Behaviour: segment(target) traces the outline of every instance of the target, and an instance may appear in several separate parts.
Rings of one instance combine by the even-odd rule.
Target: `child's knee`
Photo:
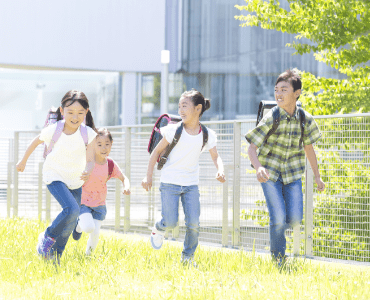
[[[301,221],[302,221],[302,217],[298,216],[291,218],[288,223],[290,227],[294,227],[298,225],[300,225]]]
[[[198,222],[194,222],[186,224],[186,227],[191,230],[193,230],[197,232],[199,232],[199,227],[200,229],[199,222],[197,223]]]
[[[93,233],[95,229],[95,225],[94,222],[90,222],[89,221],[85,222],[79,222],[79,224],[83,232],[88,233]]]
[[[165,222],[166,229],[172,229],[176,227],[177,225],[177,221],[175,220],[170,220]]]
[[[77,219],[79,215],[80,211],[80,209],[78,205],[76,204],[77,205],[72,205],[69,207],[65,208],[66,213],[70,219]]]

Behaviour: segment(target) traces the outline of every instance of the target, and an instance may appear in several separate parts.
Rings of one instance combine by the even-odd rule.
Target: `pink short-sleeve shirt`
[[[82,191],[81,204],[90,207],[95,207],[100,206],[105,204],[107,193],[107,187],[106,183],[108,175],[108,161],[104,165],[100,165],[96,163],[88,181],[82,186]],[[118,165],[114,161],[114,167],[113,172],[111,178],[118,178],[122,173]]]

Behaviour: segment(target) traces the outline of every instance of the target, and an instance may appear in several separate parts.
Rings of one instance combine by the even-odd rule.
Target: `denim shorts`
[[[95,207],[89,207],[82,204],[80,210],[80,215],[85,213],[89,213],[92,214],[93,219],[102,221],[105,219],[107,212],[106,205],[103,205]]]

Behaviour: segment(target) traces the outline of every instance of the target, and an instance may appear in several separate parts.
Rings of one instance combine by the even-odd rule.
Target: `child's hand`
[[[22,161],[20,161],[16,164],[16,168],[18,172],[23,172],[25,169],[26,163]]]
[[[267,170],[263,167],[259,167],[257,171],[257,180],[262,183],[267,182],[269,179],[269,174]]]
[[[147,191],[149,191],[151,189],[152,185],[152,180],[151,176],[150,178],[145,177],[142,181],[142,187]]]
[[[216,179],[222,183],[224,183],[226,180],[224,172],[217,172],[216,177]]]
[[[81,177],[79,178],[85,182],[87,182],[89,179],[90,173],[86,172],[88,171],[83,171]]]
[[[124,189],[123,192],[124,195],[130,195],[131,193],[130,189]]]
[[[321,179],[321,177],[316,178],[315,176],[315,183],[316,181],[318,191],[320,191],[320,192],[325,190],[325,184]]]

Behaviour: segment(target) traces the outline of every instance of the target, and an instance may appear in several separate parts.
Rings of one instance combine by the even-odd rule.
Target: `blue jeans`
[[[162,183],[161,182],[160,187],[162,207],[162,219],[155,224],[157,230],[162,231],[175,228],[177,225],[179,216],[178,212],[179,208],[179,200],[180,196],[185,216],[186,233],[182,255],[185,258],[192,258],[197,247],[198,243],[199,231],[200,203],[199,199],[200,197],[199,190],[197,185],[187,186],[181,186],[172,184]]]
[[[302,221],[303,215],[303,204],[302,183],[301,179],[295,181],[291,183],[284,185],[282,179],[281,174],[276,182],[268,181],[265,183],[261,183],[263,191],[265,196],[270,218],[270,250],[273,257],[277,258],[281,258],[285,256],[286,244],[285,231],[290,227],[297,225]]]
[[[82,191],[82,188],[71,190],[64,183],[60,181],[54,181],[47,186],[50,192],[60,204],[63,210],[46,230],[46,235],[56,239],[56,242],[52,248],[51,253],[57,252],[58,255],[62,255],[69,238],[73,230],[76,225],[77,219],[79,215]]]
[[[88,213],[92,214],[93,219],[102,221],[106,219],[105,218],[107,213],[106,205],[103,205],[95,207],[89,207],[83,204],[82,203],[80,210],[80,215],[85,214],[83,213]]]

